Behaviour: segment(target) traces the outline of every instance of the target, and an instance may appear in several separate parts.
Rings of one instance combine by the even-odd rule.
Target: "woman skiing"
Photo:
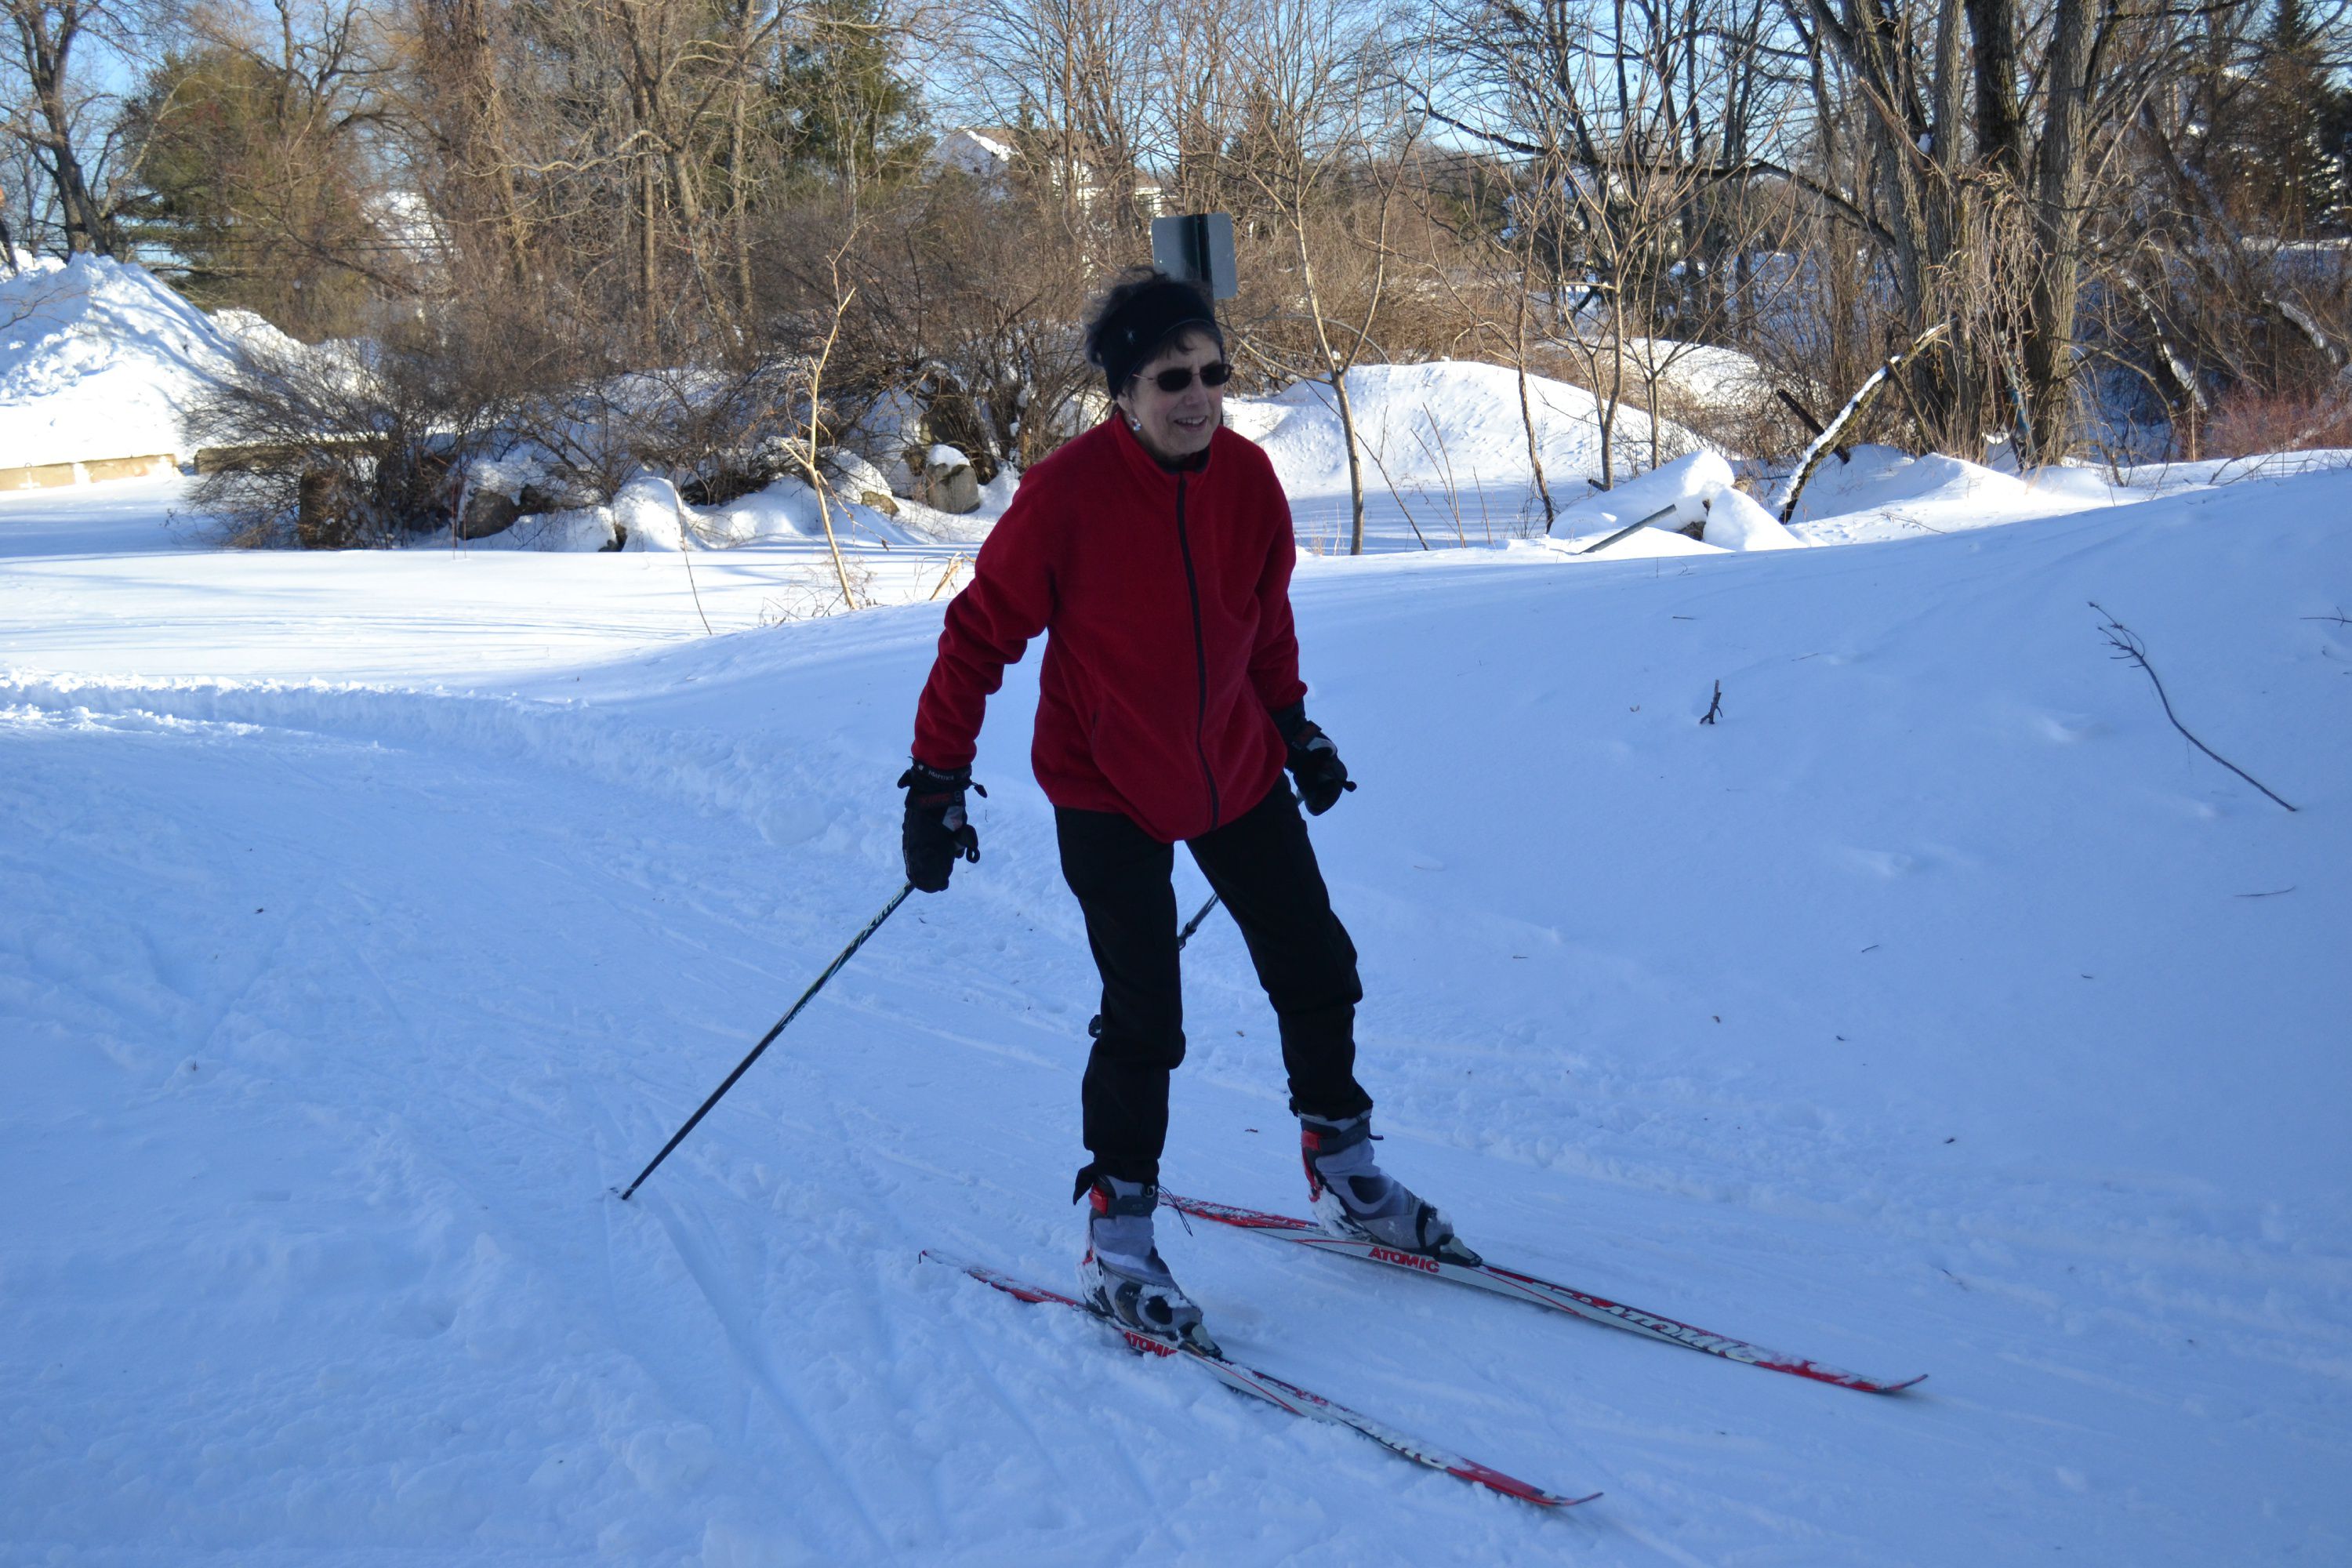
[[[1370,1099],[1354,1077],[1353,1009],[1362,996],[1352,942],[1334,914],[1286,768],[1310,814],[1321,814],[1354,787],[1330,740],[1306,715],[1287,588],[1296,552],[1286,499],[1264,452],[1222,425],[1223,387],[1231,374],[1211,301],[1195,287],[1139,269],[1099,300],[1087,329],[1086,354],[1104,373],[1114,415],[1033,468],[979,554],[972,580],[949,606],[935,663],[920,697],[906,791],[903,844],[908,880],[925,892],[944,890],[956,859],[979,858],[964,804],[986,700],[1034,637],[1047,632],[1033,750],[1034,774],[1054,806],[1063,874],[1080,904],[1103,992],[1081,1093],[1086,1163],[1075,1192],[1090,1199],[1087,1247],[1079,1269],[1085,1293],[1125,1325],[1213,1347],[1155,1247],[1153,1225],[1171,1071],[1184,1057],[1172,849],[1181,840],[1237,923],[1276,1014],[1315,1215],[1328,1230],[1419,1253],[1475,1262],[1441,1213],[1380,1171],[1370,1139]]]

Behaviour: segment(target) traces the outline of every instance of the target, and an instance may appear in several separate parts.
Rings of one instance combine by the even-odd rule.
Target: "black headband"
[[[1196,287],[1162,277],[1146,284],[1121,304],[1113,319],[1104,323],[1099,332],[1098,352],[1110,395],[1118,397],[1136,374],[1172,337],[1184,329],[1202,330],[1223,349],[1223,338],[1210,301]]]

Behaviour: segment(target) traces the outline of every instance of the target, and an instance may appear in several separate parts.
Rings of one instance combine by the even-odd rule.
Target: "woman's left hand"
[[[1318,816],[1328,811],[1347,792],[1356,788],[1330,738],[1318,725],[1305,716],[1303,703],[1274,715],[1287,747],[1286,763],[1309,815]]]

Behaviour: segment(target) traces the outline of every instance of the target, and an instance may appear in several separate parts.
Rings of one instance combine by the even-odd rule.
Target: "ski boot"
[[[1129,1182],[1097,1173],[1081,1190],[1089,1204],[1087,1247],[1078,1269],[1082,1297],[1120,1326],[1158,1341],[1187,1344],[1214,1356],[1223,1354],[1202,1326],[1201,1310],[1178,1286],[1154,1246],[1153,1217],[1160,1198],[1156,1184]]]
[[[1301,1115],[1302,1155],[1316,1217],[1327,1233],[1442,1261],[1475,1266],[1482,1259],[1456,1237],[1452,1224],[1442,1212],[1383,1173],[1375,1159],[1368,1112],[1336,1121]]]

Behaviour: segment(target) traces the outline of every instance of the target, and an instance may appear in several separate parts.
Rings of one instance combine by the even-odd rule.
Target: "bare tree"
[[[1362,553],[1365,521],[1362,456],[1348,381],[1349,371],[1378,352],[1371,333],[1392,279],[1391,234],[1415,129],[1379,66],[1373,13],[1355,0],[1258,0],[1249,12],[1239,60],[1240,131],[1224,147],[1225,182],[1250,197],[1250,217],[1280,241],[1280,311],[1305,329],[1297,335],[1247,322],[1242,347],[1274,376],[1318,383],[1328,389],[1346,446],[1351,501],[1350,554]],[[1345,270],[1347,288],[1334,289],[1335,273]]]
[[[407,0],[407,105],[416,170],[474,275],[502,268],[515,286],[558,284],[552,294],[623,315],[635,331],[643,356],[670,359],[703,352],[746,360],[761,353],[755,247],[764,212],[806,194],[794,182],[811,172],[844,190],[905,173],[912,89],[893,77],[892,51],[906,25],[875,0],[590,0],[546,7],[499,0]]]
[[[412,296],[434,258],[431,217],[388,179],[380,150],[387,112],[388,45],[367,0],[276,0],[266,9],[206,8],[192,15],[177,45],[149,73],[117,123],[128,153],[117,203],[122,232],[137,251],[205,307],[255,309],[301,337],[317,338],[363,330],[373,301]]]
[[[963,97],[999,126],[1016,129],[1021,158],[1068,239],[1088,248],[1092,264],[1107,271],[1119,264],[1108,248],[1136,235],[1144,214],[1136,205],[1155,100],[1169,84],[1161,68],[1162,23],[1176,16],[1175,8],[1125,0],[972,0],[952,28],[960,57]]]
[[[170,0],[5,0],[8,47],[4,62],[18,90],[0,129],[24,150],[56,203],[58,237],[68,254],[114,255],[120,247],[115,177],[122,165],[111,96],[93,85],[104,76],[136,68],[151,42],[171,26]],[[111,56],[112,73],[91,69],[92,56]]]
[[[794,458],[817,501],[822,524],[845,609],[855,610],[858,605],[834,525],[829,483],[819,464],[819,445],[822,435],[825,377],[840,337],[843,319],[856,300],[856,286],[844,279],[843,261],[857,239],[858,222],[853,212],[849,231],[839,247],[827,258],[828,279],[834,299],[823,342],[800,368],[800,375],[787,379],[790,391],[804,398],[806,416],[802,440],[794,445]]]
[[[1790,83],[1765,68],[1769,17],[1759,0],[1449,0],[1438,8],[1430,45],[1444,66],[1412,85],[1430,116],[1509,162],[1514,171],[1499,237],[1519,261],[1523,290],[1541,303],[1528,322],[1567,356],[1598,401],[1603,485],[1616,481],[1619,409],[1637,400],[1649,416],[1648,461],[1662,461],[1667,389],[1678,362],[1705,343],[1751,341],[1773,295],[1788,287],[1788,268],[1757,263],[1782,247],[1786,205],[1756,197],[1751,184],[1791,176],[1769,157],[1799,101]]]

